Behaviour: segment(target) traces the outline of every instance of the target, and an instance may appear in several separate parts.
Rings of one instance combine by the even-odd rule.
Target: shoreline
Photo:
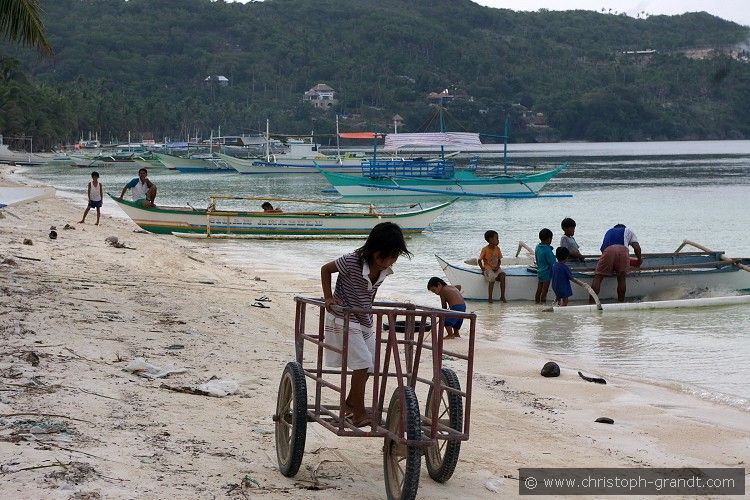
[[[273,498],[383,497],[381,440],[340,438],[311,423],[299,476],[288,480],[277,471],[271,414],[275,405],[278,380],[285,363],[293,357],[294,295],[319,295],[319,282],[289,274],[254,271],[251,265],[234,266],[213,257],[205,247],[169,236],[134,233],[135,224],[102,212],[102,226],[75,224],[84,209],[61,197],[5,210],[13,215],[0,220],[0,232],[9,243],[0,253],[16,263],[0,265],[6,288],[0,312],[0,326],[6,351],[0,357],[0,414],[35,413],[69,417],[0,417],[0,448],[7,459],[0,477],[0,494],[17,498],[32,498],[59,493],[97,493],[107,498],[226,495],[241,497],[235,485],[251,496],[263,494]],[[587,466],[627,467],[642,466],[743,466],[750,449],[750,423],[742,410],[618,375],[606,375],[607,386],[583,382],[568,360],[560,361],[562,376],[546,380],[538,374],[547,357],[478,340],[476,345],[471,437],[463,446],[454,478],[439,486],[422,473],[419,492],[423,498],[480,497],[489,495],[484,482],[499,478],[502,496],[518,496],[518,467]],[[238,382],[240,394],[218,398],[176,393],[160,387],[190,385],[207,381],[213,375]],[[141,354],[149,362],[188,370],[154,382],[122,371],[129,361]],[[66,431],[36,434],[19,422],[23,418]],[[136,250],[111,248],[103,241],[112,234]],[[268,295],[270,309],[248,307],[260,296]],[[615,425],[593,423],[599,415],[614,418]],[[10,167],[0,167],[1,184],[8,184]],[[58,226],[58,240],[47,239],[50,224]],[[65,468],[54,466],[55,461],[82,464]],[[23,238],[32,238],[33,246],[22,245]],[[66,222],[77,229],[61,231]],[[42,464],[46,468],[18,470]]]

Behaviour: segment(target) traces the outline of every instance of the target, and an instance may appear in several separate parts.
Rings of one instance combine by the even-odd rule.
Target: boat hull
[[[354,197],[369,196],[433,196],[437,195],[454,196],[503,197],[535,197],[542,188],[556,175],[567,166],[562,165],[552,170],[526,176],[489,178],[479,177],[470,172],[457,172],[453,179],[413,178],[373,178],[352,176],[322,171],[322,175],[327,179],[342,196]]]
[[[159,160],[166,168],[177,171],[181,173],[234,173],[234,169],[221,159],[215,159],[183,158],[171,155],[161,153],[156,155]]]
[[[393,222],[399,224],[405,233],[419,233],[425,230],[452,202],[445,203],[425,210],[395,214],[376,214],[293,212],[276,213],[220,211],[193,210],[189,208],[169,207],[143,208],[135,203],[118,199],[110,195],[121,209],[141,228],[152,233],[171,234],[175,233],[227,237],[343,237],[347,236],[358,237],[366,236],[375,225],[382,222]]]
[[[649,271],[647,257],[641,270],[634,268],[627,278],[626,299],[647,298],[657,298],[662,295],[668,295],[677,291],[686,292],[703,289],[734,291],[750,291],[750,272],[741,270],[729,263],[715,267],[700,267],[700,263],[697,259],[693,260],[696,268],[684,267]],[[478,267],[451,264],[436,255],[436,259],[451,284],[460,286],[465,299],[486,300],[488,285]],[[511,301],[520,300],[533,300],[538,282],[536,273],[523,266],[511,266],[504,269],[506,276],[506,299]],[[617,299],[616,278],[612,277],[603,280],[599,295],[601,300],[613,300]],[[586,290],[571,283],[573,294],[571,301],[587,301],[589,296]],[[593,272],[578,272],[574,271],[572,276],[590,285],[593,278]],[[672,261],[678,266],[690,264],[680,264],[683,260],[687,261],[689,256],[683,257],[676,253]],[[551,289],[548,294],[548,302],[554,301],[554,293]],[[499,284],[496,284],[493,296],[499,298]]]

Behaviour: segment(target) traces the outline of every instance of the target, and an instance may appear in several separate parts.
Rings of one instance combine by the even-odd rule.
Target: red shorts
[[[605,249],[598,261],[595,271],[595,275],[611,276],[628,273],[629,267],[629,255],[628,248],[622,245],[611,245]]]

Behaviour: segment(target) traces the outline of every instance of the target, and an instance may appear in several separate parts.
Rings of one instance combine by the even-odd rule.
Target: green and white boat
[[[347,211],[335,212],[322,210],[278,212],[222,210],[216,208],[217,201],[235,200],[278,201],[292,202],[296,205],[303,204],[342,204],[318,200],[275,199],[248,197],[210,196],[207,209],[195,209],[191,207],[144,207],[139,203],[123,200],[109,194],[118,206],[141,228],[152,233],[201,238],[303,238],[348,237],[361,238],[366,237],[375,225],[382,222],[393,222],[399,225],[405,234],[417,234],[428,228],[430,224],[452,204],[454,200],[425,209],[398,213],[382,211],[371,205],[363,204],[343,204],[357,207]]]
[[[477,176],[474,172],[457,170],[450,178],[441,178],[406,176],[373,177],[348,175],[320,170],[320,172],[333,187],[343,196],[349,197],[414,196],[463,196],[513,198],[526,198],[540,196],[539,191],[555,176],[566,168],[568,164],[562,164],[551,170],[519,176],[503,175],[488,177]]]

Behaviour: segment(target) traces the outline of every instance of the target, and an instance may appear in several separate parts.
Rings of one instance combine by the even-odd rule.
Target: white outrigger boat
[[[725,256],[723,251],[715,251],[686,240],[675,252],[644,254],[641,266],[632,268],[627,277],[626,299],[656,298],[671,291],[687,292],[705,289],[745,293],[750,293],[750,258],[733,259]],[[461,285],[461,291],[465,299],[487,300],[487,283],[478,267],[465,265],[455,265],[436,255],[439,265],[452,285]],[[503,266],[506,277],[506,300],[533,300],[538,282],[535,266],[531,265]],[[584,263],[568,261],[574,277],[588,284],[592,282],[597,256],[586,256]],[[616,300],[616,278],[607,278],[602,283],[599,297],[603,300]],[[572,285],[573,295],[570,300],[587,301],[590,293],[584,288]],[[687,245],[693,246],[702,251],[694,252],[680,252]],[[551,303],[555,294],[550,290],[548,299]],[[496,284],[495,296],[499,294]]]
[[[210,196],[207,209],[195,209],[191,207],[174,207],[160,206],[146,208],[135,202],[123,200],[109,194],[119,207],[142,229],[154,233],[199,238],[302,238],[349,237],[364,238],[376,224],[383,222],[396,222],[405,234],[421,233],[452,204],[454,200],[425,209],[398,213],[378,211],[374,206],[368,205],[366,211],[356,211],[332,212],[323,210],[278,212],[223,210],[216,209],[216,201],[225,200],[283,201],[308,204],[363,205],[359,204],[344,204],[319,200],[276,199],[270,198],[218,196]]]

